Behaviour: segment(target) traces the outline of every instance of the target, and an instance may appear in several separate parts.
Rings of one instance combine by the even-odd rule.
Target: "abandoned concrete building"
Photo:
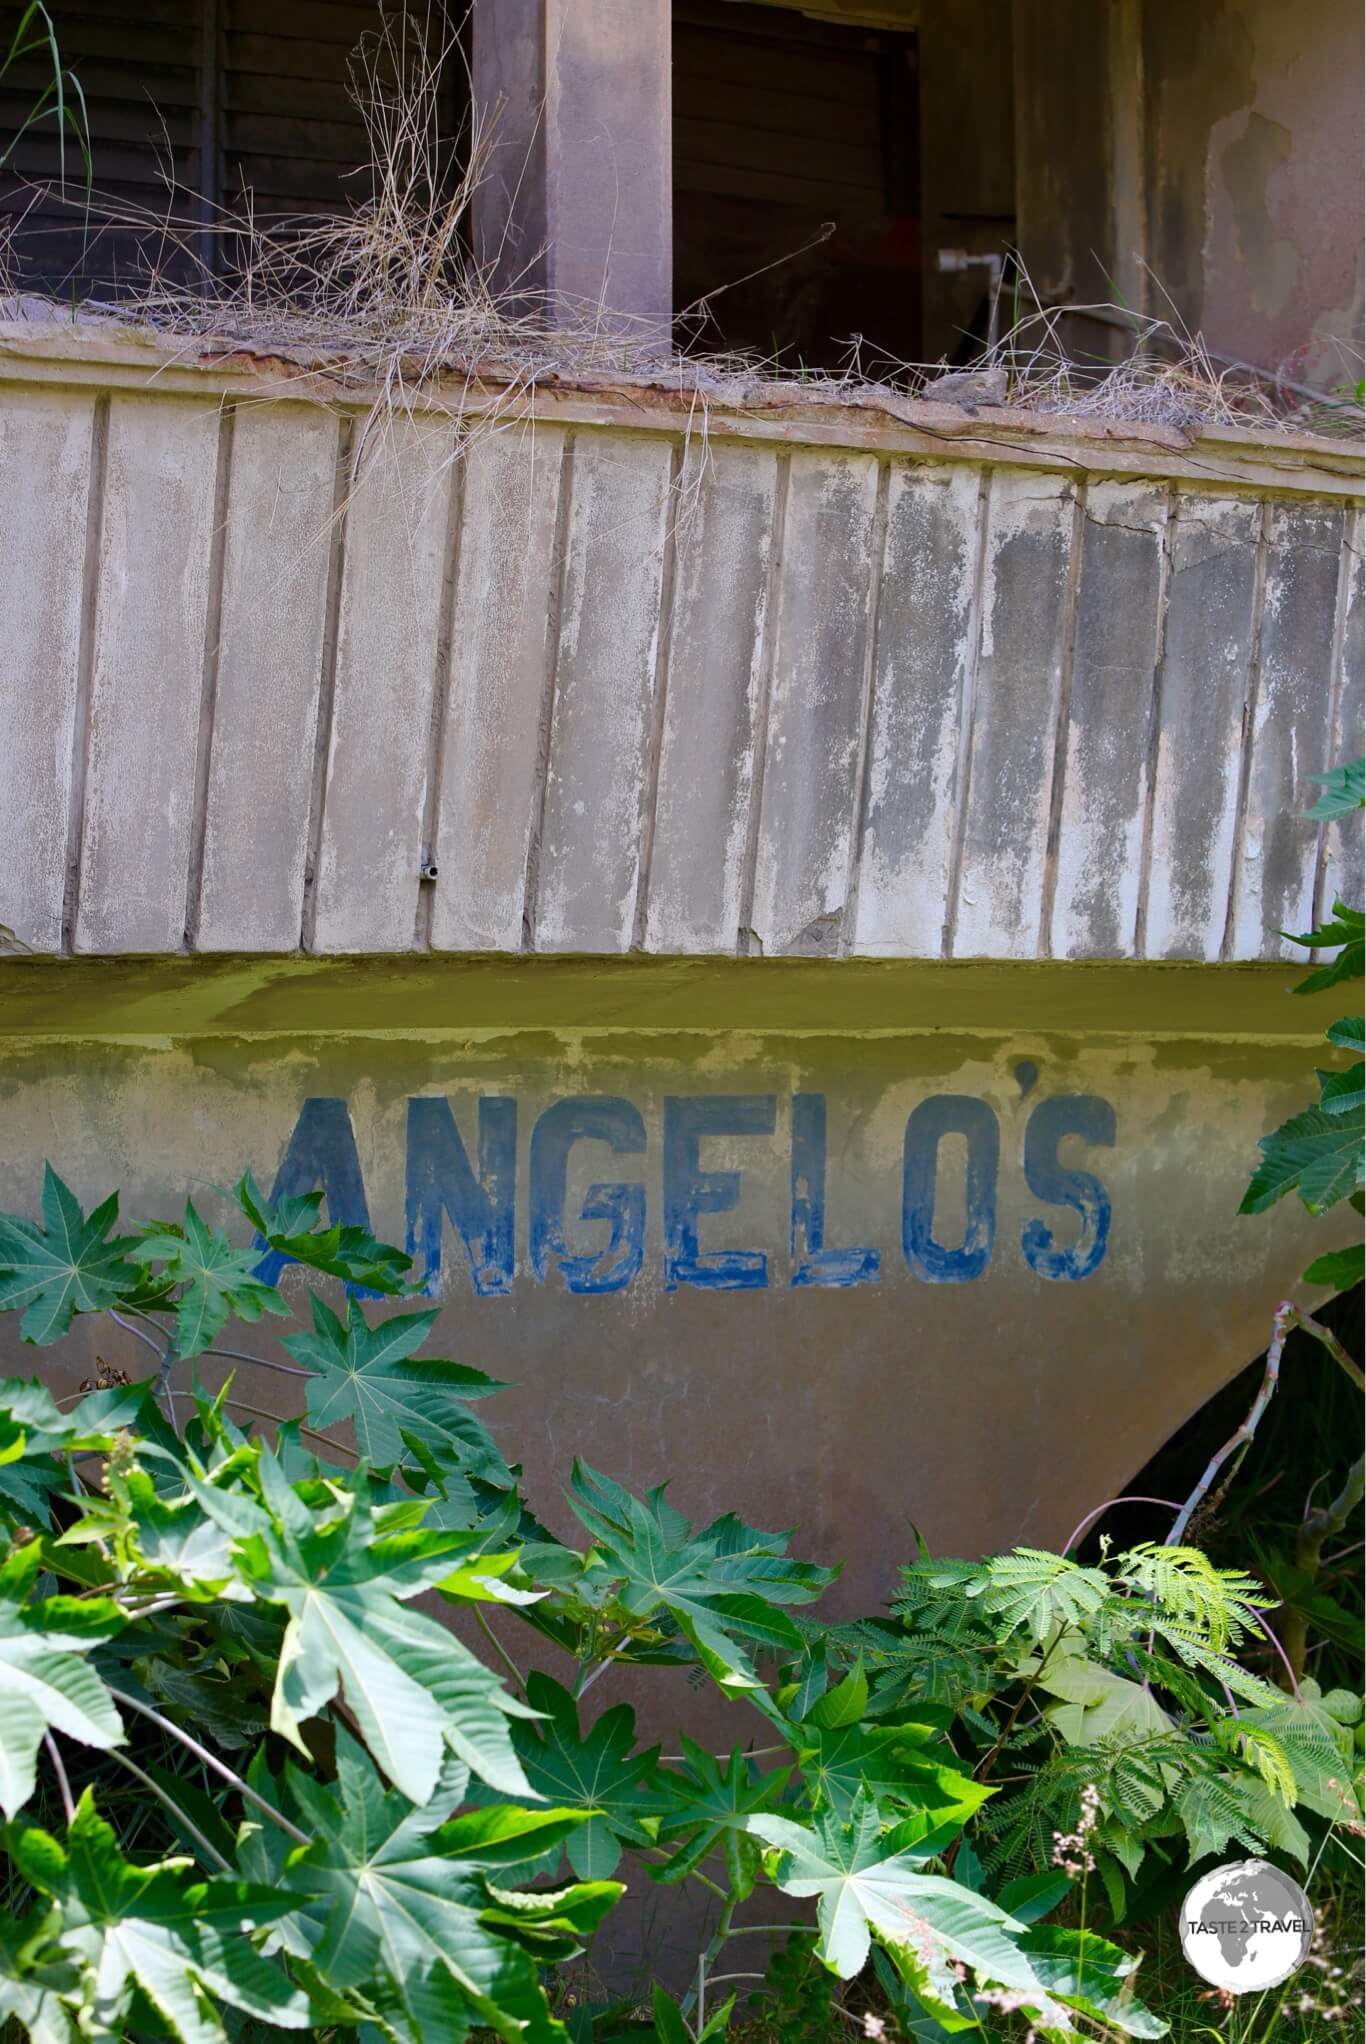
[[[87,1199],[118,1183],[135,1211],[254,1172],[408,1244],[441,1310],[444,1347],[511,1382],[499,1408],[549,1509],[573,1446],[639,1489],[660,1479],[699,1412],[716,1447],[679,1502],[801,1528],[811,1551],[852,1557],[840,1596],[874,1603],[915,1522],[940,1550],[1055,1540],[1251,1357],[1315,1227],[1290,1201],[1254,1229],[1235,1214],[1257,1138],[1297,1097],[1322,1018],[1288,997],[1292,932],[1362,886],[1360,833],[1305,821],[1310,775],[1360,748],[1364,601],[1359,450],[1319,430],[1337,387],[1361,375],[1360,18],[1346,0],[820,0],[476,0],[442,77],[452,137],[473,108],[499,113],[467,238],[501,288],[608,336],[588,368],[427,365],[389,409],[336,333],[313,348],[149,325],[134,306],[168,166],[191,224],[160,256],[165,279],[231,285],[232,241],[217,226],[248,190],[257,220],[346,207],[366,148],[346,61],[376,15],[362,0],[80,0],[57,19],[89,108],[95,227],[23,182],[53,177],[52,129],[24,136],[6,193],[17,295],[0,335],[0,1206],[27,1208],[48,1155]],[[1029,408],[996,388],[899,384],[898,364],[967,364],[1013,320],[1025,276],[1087,382],[1133,350],[1136,320],[1167,317],[1266,398],[1262,422]],[[762,356],[773,373],[692,379],[665,350]],[[944,1446],[967,1433],[994,1483],[964,1490]]]

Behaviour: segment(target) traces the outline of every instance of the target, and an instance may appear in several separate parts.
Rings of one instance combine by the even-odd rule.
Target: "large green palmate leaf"
[[[65,1335],[75,1314],[107,1310],[141,1286],[141,1272],[127,1257],[138,1247],[134,1237],[108,1238],[118,1212],[118,1194],[112,1194],[86,1218],[76,1198],[49,1165],[45,1165],[42,1200],[43,1228],[18,1215],[0,1213],[0,1311],[24,1309],[20,1332],[25,1341],[47,1345]]]
[[[1032,1968],[1049,1993],[1102,2024],[1107,2024],[1130,2036],[1147,2040],[1167,2036],[1170,2025],[1150,2012],[1133,1994],[1132,1979],[1141,1961],[1094,1932],[1065,1926],[1031,1925],[1020,1942]]]
[[[1109,1740],[1124,1739],[1136,1745],[1171,1730],[1172,1721],[1147,1686],[1120,1676],[1081,1653],[1051,1655],[1037,1677],[1039,1687],[1060,1701],[1048,1706],[1044,1716],[1069,1746],[1096,1747]]]
[[[53,1497],[68,1487],[69,1478],[58,1456],[81,1432],[70,1417],[61,1413],[49,1391],[39,1384],[15,1379],[0,1383],[0,1509],[30,1529],[46,1523]]]
[[[623,1703],[606,1710],[581,1736],[575,1703],[567,1691],[547,1675],[533,1671],[527,1683],[527,1702],[544,1717],[542,1723],[515,1725],[512,1739],[532,1789],[553,1804],[583,1812],[583,1820],[566,1839],[566,1852],[573,1871],[581,1881],[604,1880],[616,1870],[624,1843],[642,1847],[652,1842],[641,1821],[668,1807],[658,1767],[658,1747],[635,1753],[635,1713]]]
[[[657,1614],[675,1623],[721,1688],[754,1692],[756,1702],[765,1692],[746,1647],[766,1648],[789,1657],[801,1653],[803,1641],[794,1624],[778,1606],[805,1603],[817,1597],[837,1573],[793,1560],[785,1554],[787,1535],[761,1533],[729,1515],[694,1535],[690,1523],[665,1502],[661,1487],[642,1502],[576,1458],[570,1488],[570,1506],[592,1534],[600,1574],[618,1584],[616,1600],[634,1620]]]
[[[1364,1150],[1360,1116],[1331,1114],[1316,1106],[1300,1111],[1258,1142],[1264,1158],[1254,1173],[1238,1210],[1243,1214],[1263,1213],[1293,1189],[1310,1212],[1320,1214],[1347,1197],[1363,1182]]]
[[[1309,779],[1323,784],[1325,792],[1305,814],[1310,819],[1324,821],[1336,820],[1366,805],[1366,756],[1361,756],[1323,772],[1309,775]]]
[[[488,1433],[463,1409],[460,1401],[487,1395],[504,1387],[478,1370],[442,1359],[413,1359],[437,1317],[435,1309],[396,1316],[370,1328],[357,1301],[351,1300],[345,1325],[319,1297],[312,1300],[313,1332],[287,1337],[283,1345],[299,1364],[316,1373],[306,1388],[309,1423],[322,1430],[351,1419],[360,1455],[379,1468],[388,1467],[402,1459],[406,1443],[416,1441],[459,1448],[464,1465],[486,1481],[511,1484],[511,1474]]]
[[[1366,1244],[1358,1244],[1341,1250],[1326,1252],[1311,1263],[1303,1273],[1304,1280],[1311,1284],[1330,1287],[1333,1291],[1347,1291],[1366,1277]]]
[[[124,1623],[121,1609],[110,1599],[60,1596],[34,1600],[28,1595],[41,1560],[41,1547],[35,1542],[13,1550],[0,1567],[0,1805],[10,1817],[31,1797],[36,1783],[36,1754],[46,1732],[52,1729],[93,1748],[106,1750],[123,1742],[123,1727],[112,1697],[87,1657],[93,1649],[113,1637]]]
[[[596,1883],[564,1890],[521,1893],[498,1886],[498,1874],[559,1843],[583,1821],[578,1809],[485,1807],[450,1816],[464,1794],[464,1769],[449,1761],[428,1806],[416,1808],[400,1793],[386,1789],[365,1752],[343,1732],[338,1733],[336,1786],[325,1786],[291,1767],[286,1784],[292,1808],[318,1842],[291,1852],[273,1828],[245,1827],[239,1857],[248,1876],[302,1892],[295,1909],[278,1927],[285,1948],[306,1957],[334,1992],[369,1991],[376,1971],[385,1976],[405,2022],[394,2026],[424,2044],[458,2044],[475,2022],[514,2044],[549,2044],[564,2037],[537,1979],[536,1964],[572,1956],[622,1890],[617,1883]],[[259,1762],[252,1770],[253,1785],[279,1806],[279,1793]]]
[[[250,1247],[233,1247],[222,1228],[209,1228],[190,1201],[186,1203],[183,1225],[161,1223],[147,1224],[130,1254],[149,1266],[159,1266],[160,1283],[176,1291],[175,1351],[182,1358],[190,1358],[208,1349],[231,1316],[253,1323],[267,1313],[287,1317],[289,1309],[277,1290],[254,1275],[260,1254]]]
[[[73,2044],[73,2023],[69,2002],[80,1993],[80,1970],[60,1942],[61,1911],[44,1898],[22,1917],[0,1918],[0,2024],[10,2020],[20,2025],[30,2044]]]
[[[920,1826],[899,1826],[884,1834],[874,1798],[861,1791],[845,1826],[830,1811],[818,1816],[812,1829],[768,1813],[748,1819],[750,1832],[778,1850],[772,1876],[784,1893],[817,1898],[821,1959],[842,1978],[853,1978],[866,1963],[873,1931],[889,1945],[921,1952],[932,1947],[1008,1986],[1043,1990],[1018,1944],[1026,1928],[988,1900],[948,1878],[920,1872],[931,1842],[903,1843]]]
[[[392,1294],[402,1292],[412,1259],[393,1245],[382,1243],[365,1228],[352,1224],[320,1225],[320,1212],[324,1196],[322,1190],[267,1200],[248,1170],[234,1190],[237,1202],[269,1250],[292,1261],[373,1292]]]
[[[732,1889],[744,1894],[751,1890],[757,1866],[758,1846],[747,1830],[749,1817],[773,1809],[779,1802],[792,1770],[781,1766],[765,1773],[736,1746],[725,1763],[681,1734],[684,1769],[665,1771],[660,1777],[671,1803],[656,1827],[660,1843],[679,1837],[682,1841],[666,1865],[650,1871],[664,1884],[686,1879],[713,1851],[725,1850]]]
[[[342,1693],[377,1763],[412,1802],[424,1805],[432,1793],[448,1746],[485,1781],[506,1793],[535,1799],[510,1741],[507,1718],[533,1715],[446,1629],[405,1602],[434,1586],[470,1548],[471,1536],[441,1529],[383,1533],[373,1512],[353,1493],[316,1512],[287,1484],[273,1455],[262,1449],[259,1464],[267,1511],[195,1477],[191,1486],[208,1513],[235,1535],[239,1574],[260,1601],[281,1606],[289,1613],[274,1685],[271,1727],[306,1753],[301,1727]]]
[[[1317,1070],[1321,1091],[1320,1104],[1326,1114],[1343,1116],[1354,1114],[1359,1117],[1366,1104],[1366,1061],[1360,1060],[1339,1071]]]
[[[1333,915],[1330,921],[1302,935],[1288,936],[1290,941],[1308,948],[1337,951],[1336,957],[1309,973],[1294,989],[1295,993],[1307,994],[1326,990],[1347,980],[1361,978],[1366,967],[1366,915],[1359,909],[1351,908],[1339,899],[1334,902]]]
[[[992,1790],[958,1771],[950,1748],[927,1744],[933,1733],[921,1724],[890,1725],[864,1723],[829,1730],[802,1725],[800,1758],[803,1776],[813,1795],[828,1804],[841,1822],[847,1821],[862,1787],[881,1803],[900,1804],[903,1809],[934,1810],[940,1822],[965,1823],[990,1797]]]
[[[72,2009],[81,2038],[123,2044],[135,1992],[145,1997],[170,2035],[182,2044],[225,2044],[227,2034],[213,2004],[215,1999],[276,2026],[299,2030],[311,2024],[308,2002],[279,1966],[262,1957],[246,1933],[288,1912],[291,1900],[269,1888],[231,1881],[186,1881],[184,1860],[139,1867],[124,1857],[112,1828],[99,1816],[87,1788],[69,1826],[65,1846],[44,1830],[17,1821],[9,1826],[4,1842],[17,1869],[32,1887],[61,1905],[63,1950],[80,1968],[79,1986],[60,1998]]]

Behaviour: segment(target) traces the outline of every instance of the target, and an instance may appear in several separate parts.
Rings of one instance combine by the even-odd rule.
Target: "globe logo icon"
[[[1302,1964],[1309,1952],[1313,1931],[1313,1915],[1305,1893],[1294,1880],[1265,1860],[1249,1859],[1219,1867],[1194,1884],[1182,1906],[1179,1929],[1183,1953],[1196,1972],[1214,1987],[1235,1994],[1258,1993],[1279,1985]]]

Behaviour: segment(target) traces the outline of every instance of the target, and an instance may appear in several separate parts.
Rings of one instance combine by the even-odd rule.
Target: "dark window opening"
[[[679,343],[705,351],[748,350],[786,370],[844,368],[853,336],[862,335],[864,367],[918,358],[922,330],[916,36],[808,19],[800,13],[724,0],[675,0],[673,41],[674,295]]]
[[[65,198],[56,195],[58,146],[54,121],[45,118],[23,137],[0,178],[0,227],[12,229],[6,267],[17,288],[65,297],[111,299],[143,289],[152,273],[181,286],[202,272],[229,273],[238,254],[223,217],[248,211],[261,224],[347,210],[370,192],[366,123],[351,94],[353,53],[383,20],[379,0],[140,0],[135,14],[113,0],[83,0],[54,10],[63,64],[79,79],[88,110],[94,196],[87,208],[80,152],[67,131]],[[52,73],[38,55],[13,68],[0,87],[0,141],[13,135]],[[442,131],[452,142],[460,135],[469,97],[464,66],[453,52],[442,68],[439,90]]]

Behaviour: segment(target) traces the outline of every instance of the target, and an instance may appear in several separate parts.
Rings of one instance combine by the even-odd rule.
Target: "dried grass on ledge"
[[[967,365],[865,362],[862,339],[851,340],[843,372],[791,372],[755,356],[678,350],[645,327],[598,306],[556,307],[553,328],[535,294],[514,281],[498,291],[469,252],[470,202],[489,170],[497,120],[474,115],[461,139],[442,133],[440,80],[459,37],[399,14],[362,40],[350,59],[350,94],[364,120],[369,160],[356,175],[369,191],[338,214],[259,223],[249,204],[204,223],[198,195],[177,191],[169,175],[166,212],[142,212],[81,196],[80,215],[137,237],[145,271],[126,282],[118,303],[80,307],[74,316],[140,327],[164,338],[225,344],[262,356],[281,356],[378,391],[361,445],[430,394],[434,380],[502,389],[492,413],[483,404],[473,432],[525,415],[536,386],[579,382],[666,390],[692,405],[704,433],[708,408],[739,409],[794,401],[881,410],[904,419],[907,400],[928,399],[981,409],[1120,422],[1194,435],[1211,425],[1360,437],[1366,417],[1358,403],[1279,381],[1245,364],[1219,364],[1201,340],[1165,318],[1138,318],[1115,305],[1044,307],[1018,264],[1014,301],[1027,303],[1002,339]],[[1119,331],[1129,352],[1113,365],[1077,363],[1062,335],[1080,319]],[[17,296],[10,279],[12,306],[32,316],[71,320],[71,306]],[[222,262],[203,259],[209,240],[222,244]],[[694,310],[699,337],[708,319],[706,302]],[[452,187],[448,168],[462,159],[466,168]]]

